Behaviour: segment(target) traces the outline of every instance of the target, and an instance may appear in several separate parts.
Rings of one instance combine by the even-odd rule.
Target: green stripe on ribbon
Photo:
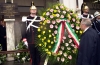
[[[56,37],[56,42],[52,51],[54,53],[56,53],[60,43],[61,34],[60,36],[61,33],[62,25],[61,23],[58,28],[58,33]]]
[[[74,40],[77,47],[79,46],[79,40],[77,35],[73,30],[68,22],[66,22],[66,26],[69,26],[67,27],[66,27],[69,33],[72,37]]]

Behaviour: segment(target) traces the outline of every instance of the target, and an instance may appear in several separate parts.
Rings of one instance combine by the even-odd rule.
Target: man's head
[[[0,20],[0,24],[3,26],[6,26],[6,22],[5,22],[2,20]]]
[[[37,13],[37,9],[36,6],[34,6],[33,0],[31,5],[32,5],[30,8],[30,13],[32,14],[36,14]]]
[[[89,12],[89,7],[88,6],[84,6],[83,9],[83,14],[87,15]]]
[[[100,12],[96,11],[94,14],[95,17],[98,22],[100,23]]]
[[[80,26],[80,28],[84,31],[86,28],[91,27],[91,23],[92,24],[90,19],[86,18],[85,18],[83,19],[82,20]]]

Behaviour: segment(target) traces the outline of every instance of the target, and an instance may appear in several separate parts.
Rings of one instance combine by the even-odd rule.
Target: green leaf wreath
[[[80,23],[78,17],[77,19],[77,14],[76,14],[71,10],[66,7],[62,4],[61,4],[58,3],[54,5],[50,7],[44,12],[43,11],[42,17],[42,21],[40,23],[40,27],[38,29],[38,39],[37,44],[38,42],[37,47],[38,45],[40,52],[41,50],[43,57],[44,55],[49,56],[46,58],[50,60],[48,61],[53,63],[52,65],[57,62],[57,64],[64,65],[68,65],[66,64],[70,65],[75,63],[76,61],[77,50],[76,45],[75,45],[73,40],[66,30],[65,31],[63,38],[63,41],[61,43],[57,54],[54,54],[52,51],[55,45],[55,43],[57,40],[58,28],[61,22],[60,21],[61,18],[65,18],[68,23],[69,23],[71,27],[78,36],[80,38],[81,33],[82,35],[82,30],[81,32],[79,25],[80,27]],[[44,65],[46,65],[45,63]]]
[[[0,54],[0,64],[4,63],[6,60],[6,55],[2,54]],[[2,47],[0,43],[0,52],[2,49]]]
[[[30,57],[29,53],[25,52],[20,52],[22,53],[18,53],[13,57],[15,57],[15,61],[23,63],[28,62],[30,61]],[[23,43],[25,42],[21,42],[16,46],[16,50],[28,49],[27,48],[27,46]]]

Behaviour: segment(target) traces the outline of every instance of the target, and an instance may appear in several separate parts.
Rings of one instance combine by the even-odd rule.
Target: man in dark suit
[[[0,43],[2,46],[2,51],[7,51],[7,47],[6,40],[6,31],[5,22],[2,20],[0,20],[1,23],[0,28]]]
[[[28,43],[29,44],[27,44],[29,49],[32,62],[32,65],[39,65],[40,63],[40,54],[36,46],[37,39],[36,41],[37,37],[37,28],[33,26],[32,25],[39,26],[39,22],[34,22],[31,26],[28,25],[33,21],[27,21],[26,24],[26,34],[24,35],[23,36],[24,39],[23,40],[26,38],[26,39]],[[34,5],[32,2],[32,6],[30,8],[30,15],[26,18],[32,20],[35,18],[37,18],[34,20],[40,20],[40,18],[41,17],[37,16],[36,12],[37,14],[37,9]],[[27,27],[29,26],[29,28]]]
[[[80,26],[81,28],[84,32],[82,35],[80,40],[80,44],[78,52],[77,65],[98,65],[98,62],[96,61],[100,61],[98,59],[98,48],[100,47],[99,42],[100,44],[99,39],[99,37],[97,33],[94,29],[91,28],[91,20],[89,19],[82,19]]]

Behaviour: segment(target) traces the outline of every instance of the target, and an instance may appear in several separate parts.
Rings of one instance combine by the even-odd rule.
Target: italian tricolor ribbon
[[[61,23],[58,28],[58,33],[56,37],[57,38],[56,41],[55,45],[52,51],[53,53],[57,53],[60,47],[61,42],[62,42],[65,30],[66,29],[69,35],[70,35],[78,49],[79,44],[79,40],[78,37],[71,27],[69,23],[64,19],[63,20],[62,18]]]

